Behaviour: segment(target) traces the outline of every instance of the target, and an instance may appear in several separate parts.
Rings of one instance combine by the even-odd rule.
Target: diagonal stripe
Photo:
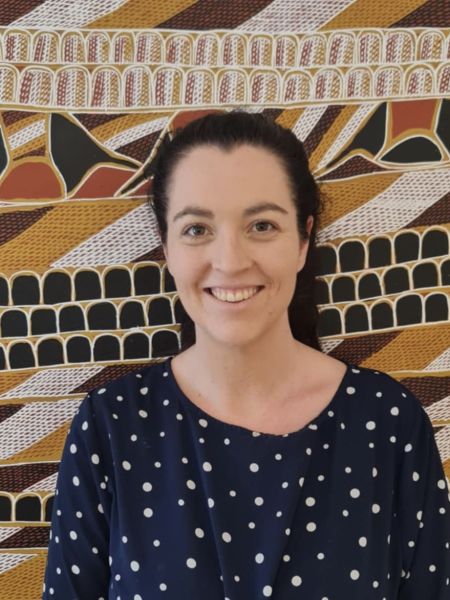
[[[55,267],[82,266],[97,264],[105,265],[131,262],[141,255],[154,249],[161,244],[157,231],[157,223],[153,212],[147,204],[143,204],[87,240],[51,264]]]
[[[322,157],[316,168],[321,169],[327,165],[353,137],[367,117],[369,115],[379,106],[379,103],[368,103],[366,104],[362,104],[358,109],[351,117],[345,126],[341,130],[336,137],[334,141]]]
[[[48,0],[42,4],[16,20],[11,25],[19,25],[25,27],[41,27],[46,28],[55,27],[78,28],[86,26],[94,20],[110,12],[127,3],[127,0]]]
[[[323,23],[323,30],[338,29],[369,28],[384,27],[388,27],[404,16],[409,14],[413,10],[423,4],[424,0],[401,0],[401,2],[392,2],[392,0],[378,0],[375,2],[367,2],[367,0],[354,0],[350,5],[328,21]],[[424,22],[419,24],[423,26]]]
[[[301,141],[305,140],[314,128],[319,121],[323,114],[326,112],[327,106],[323,106],[311,107],[306,108],[303,113],[293,127],[292,130]]]
[[[119,133],[104,141],[103,143],[109,150],[115,150],[138,139],[163,128],[168,122],[168,117],[163,117],[165,118],[156,119],[143,124],[137,125]]]
[[[271,4],[236,28],[237,30],[258,32],[277,33],[288,31],[304,32],[316,30],[354,2],[354,0],[327,0],[327,2],[317,2],[317,0],[303,0],[300,2],[297,0],[274,0]]]
[[[9,142],[12,149],[15,149],[23,145],[40,136],[45,134],[46,119],[41,120],[37,121],[22,129],[16,133],[9,136]]]
[[[81,400],[63,400],[55,402],[37,402],[25,405],[22,409],[7,419],[0,423],[0,459],[5,460],[15,455],[41,439],[41,438],[50,434],[57,428],[67,422],[68,423],[72,420],[80,404]],[[16,434],[20,431],[20,435]]]
[[[36,482],[30,486],[23,489],[22,492],[33,491],[54,491],[56,487],[56,483],[58,474],[58,471],[49,476]]]
[[[402,228],[441,198],[450,188],[450,170],[435,170],[405,173],[386,190],[369,201],[321,230],[318,234],[318,241],[321,243],[334,238],[361,236],[377,234],[381,232],[396,231]]]
[[[34,555],[30,554],[2,553],[0,555],[1,558],[0,563],[0,574],[5,573],[15,568],[19,565],[28,561],[34,558]]]
[[[59,396],[69,394],[80,385],[103,370],[103,366],[89,366],[91,367],[73,368],[61,368],[42,370],[34,374],[24,382],[0,395],[0,400],[19,398],[40,397],[48,397]]]
[[[423,371],[427,372],[430,371],[450,371],[450,349],[446,348],[444,351],[431,361],[428,365],[423,368]]]
[[[171,2],[135,0],[128,0],[125,4],[119,7],[113,12],[112,9],[104,16],[89,24],[90,28],[137,28],[135,29],[160,27],[163,22],[194,4],[196,4],[196,0],[169,0]]]
[[[22,530],[22,528],[14,527],[0,527],[0,542],[2,542],[8,538],[14,535],[20,531]]]

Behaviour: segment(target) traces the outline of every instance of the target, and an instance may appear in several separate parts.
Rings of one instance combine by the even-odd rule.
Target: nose
[[[212,245],[212,251],[211,262],[214,269],[230,273],[242,271],[251,266],[253,261],[247,243],[238,235],[225,232],[218,236]]]

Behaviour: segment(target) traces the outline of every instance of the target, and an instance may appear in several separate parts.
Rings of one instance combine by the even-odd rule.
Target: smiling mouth
[[[218,295],[213,294],[211,288],[206,288],[204,289],[211,297],[220,302],[228,304],[242,304],[250,300],[258,294],[265,286],[253,286],[256,290],[254,293],[247,297],[233,299],[237,294],[236,292],[233,298],[229,297],[225,292],[220,298]]]

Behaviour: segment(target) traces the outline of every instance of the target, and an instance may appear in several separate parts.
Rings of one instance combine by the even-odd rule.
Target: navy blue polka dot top
[[[430,419],[418,399],[406,387],[386,373],[349,363],[334,397],[316,418],[296,432],[279,435],[254,431],[213,418],[185,396],[174,377],[170,357],[91,390],[81,402],[67,435],[57,478],[42,600],[265,600],[450,600],[450,494]]]

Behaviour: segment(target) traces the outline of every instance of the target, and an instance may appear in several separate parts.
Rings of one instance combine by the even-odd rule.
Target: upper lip
[[[260,285],[251,284],[249,285],[240,285],[242,286],[230,285],[210,286],[206,287],[205,289],[217,288],[221,289],[234,290],[239,290],[264,287]]]

